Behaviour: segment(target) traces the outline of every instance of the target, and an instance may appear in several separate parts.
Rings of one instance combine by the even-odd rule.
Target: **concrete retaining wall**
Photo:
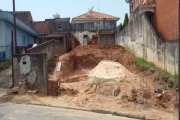
[[[53,58],[54,56],[54,55],[58,54],[62,54],[66,52],[67,50],[66,40],[64,38],[62,41],[58,40],[52,40],[41,44],[35,47],[28,50],[27,52],[30,53],[47,53],[47,61]]]
[[[14,62],[14,85],[15,87],[18,86],[18,81],[24,79],[28,79],[28,83],[34,82],[32,83],[35,85],[35,89],[37,89],[40,94],[47,94],[47,83],[48,79],[47,66],[46,58],[47,54],[24,54],[22,55],[15,55]],[[23,58],[27,57],[31,59],[24,59],[23,63],[24,65],[23,67],[22,64],[21,65],[23,59],[21,58]],[[23,70],[23,74],[22,72]]]
[[[146,16],[145,14],[141,14],[140,16],[137,10],[133,18],[134,18],[124,29],[117,34],[116,43],[124,47],[131,52],[137,57],[142,57],[148,61],[153,63],[160,68],[169,72],[173,74],[178,73],[178,61],[179,49],[178,40],[171,41],[165,42],[167,41],[163,41],[158,38],[156,33],[153,28]]]

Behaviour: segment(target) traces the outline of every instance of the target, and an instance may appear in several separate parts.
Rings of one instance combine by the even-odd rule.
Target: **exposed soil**
[[[121,46],[117,45],[108,45],[110,44],[101,46],[95,45],[79,46],[70,52],[59,57],[59,62],[61,62],[61,68],[60,72],[50,71],[53,73],[49,75],[50,79],[59,80],[60,84],[59,95],[58,97],[50,97],[52,96],[41,97],[36,95],[32,97],[33,96],[26,96],[31,102],[36,103],[42,103],[55,105],[77,107],[81,107],[89,109],[106,109],[125,112],[133,114],[144,115],[148,118],[160,120],[178,120],[178,111],[175,107],[176,102],[177,104],[176,95],[178,99],[177,92],[171,89],[172,85],[165,79],[160,71],[152,70],[145,68],[137,68],[134,64],[135,57]],[[128,79],[128,77],[121,80],[107,83],[100,84],[98,87],[93,83],[89,82],[89,72],[95,68],[101,60],[109,60],[120,63],[123,66],[131,73],[135,76]],[[159,96],[152,91],[158,88],[164,91],[163,95]],[[20,96],[13,99],[16,101],[21,100]],[[101,70],[96,69],[98,74]]]

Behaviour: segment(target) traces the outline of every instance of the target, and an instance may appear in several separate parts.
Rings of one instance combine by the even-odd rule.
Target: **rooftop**
[[[39,33],[47,33],[45,34],[49,33],[49,29],[48,28],[49,22],[47,21],[36,21],[38,22],[34,22],[34,30],[38,32]]]
[[[79,16],[73,18],[78,19],[87,19],[91,18],[89,19],[94,18],[101,18],[99,19],[108,18],[115,19],[119,19],[119,17],[114,16],[102,13],[94,11],[89,11],[91,12],[88,12]]]

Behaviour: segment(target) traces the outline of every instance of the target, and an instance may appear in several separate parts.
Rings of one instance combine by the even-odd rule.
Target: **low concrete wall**
[[[160,68],[164,70],[166,70],[171,73],[174,74],[178,73],[178,60],[179,50],[178,40],[170,41],[166,42],[161,40],[157,37],[156,33],[153,28],[146,16],[145,14],[141,14],[140,16],[137,10],[133,18],[134,18],[124,29],[117,34],[116,43],[124,47],[131,52],[137,57],[142,57],[148,61],[153,63]]]
[[[101,34],[99,35],[100,39],[99,43],[100,42],[99,44],[101,45],[106,44],[115,44],[115,34]]]
[[[28,50],[27,52],[30,53],[47,53],[47,60],[49,60],[53,58],[54,56],[54,55],[58,54],[62,54],[66,52],[67,52],[67,47],[66,40],[65,37],[62,41],[58,40],[52,40],[41,44],[35,47]]]
[[[46,95],[47,93],[47,84],[48,78],[47,67],[46,58],[47,54],[25,54],[21,55],[15,55],[14,62],[14,86],[18,86],[18,81],[23,79],[27,78],[29,83],[31,83],[33,81],[34,86],[35,84],[35,89],[37,89],[40,94],[42,94]],[[22,60],[24,60],[23,63],[24,64],[22,67]],[[26,59],[29,58],[31,59]]]

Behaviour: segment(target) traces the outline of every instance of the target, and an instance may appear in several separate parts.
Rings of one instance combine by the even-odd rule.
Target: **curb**
[[[80,108],[67,107],[63,106],[55,106],[47,104],[43,104],[31,103],[27,103],[24,105],[32,105],[45,106],[57,108],[69,109],[74,110],[84,111],[97,113],[106,114],[111,114],[115,116],[119,116],[124,117],[137,119],[144,120],[155,120],[153,119],[146,119],[145,116],[135,115],[130,114],[126,113],[122,113],[114,111],[105,110],[99,109],[91,109],[91,110]],[[22,103],[17,103],[20,104]]]

